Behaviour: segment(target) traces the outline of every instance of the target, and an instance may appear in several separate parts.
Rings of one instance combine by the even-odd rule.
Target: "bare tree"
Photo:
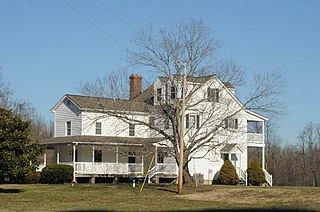
[[[192,158],[199,158],[204,157],[220,146],[225,144],[240,133],[244,133],[244,129],[235,131],[235,127],[227,127],[236,124],[230,122],[232,118],[244,112],[248,109],[266,114],[272,114],[281,115],[284,104],[279,97],[285,85],[280,73],[276,71],[256,75],[254,79],[254,86],[251,93],[240,101],[233,97],[234,85],[244,85],[245,73],[232,59],[217,59],[217,51],[221,45],[220,40],[212,38],[212,31],[200,20],[192,20],[187,23],[181,23],[169,29],[161,29],[155,32],[151,27],[140,31],[134,41],[137,47],[135,50],[128,52],[129,60],[134,67],[143,67],[162,76],[162,81],[168,89],[161,101],[155,102],[157,96],[153,93],[146,98],[146,92],[131,101],[147,103],[146,112],[157,121],[154,125],[148,121],[138,119],[123,111],[120,106],[117,110],[105,111],[107,115],[116,117],[128,123],[133,123],[146,126],[157,134],[162,136],[169,142],[160,144],[169,148],[178,165],[179,163],[179,139],[182,135],[185,139],[184,146],[183,176],[185,184],[191,182],[188,164]],[[188,126],[184,134],[180,134],[181,116],[181,101],[182,69],[181,63],[187,64],[186,112],[196,111],[201,118],[201,122],[194,121],[192,126]],[[212,91],[209,87],[218,86],[218,90]],[[93,88],[89,82],[88,87]]]
[[[298,146],[301,172],[306,185],[318,186],[319,184],[319,180],[320,174],[319,170],[320,166],[319,167],[320,157],[320,124],[315,124],[311,122],[306,125],[306,126],[302,132],[300,133],[298,137],[299,141]]]
[[[31,135],[31,141],[37,142],[42,139],[52,137],[53,131],[52,123],[46,122],[42,116],[36,112],[36,109],[29,103],[25,101],[14,98],[14,93],[10,86],[9,82],[5,81],[6,80],[2,77],[1,68],[0,70],[0,108],[5,108],[10,110],[14,112],[14,114],[19,115],[22,119],[30,121]]]

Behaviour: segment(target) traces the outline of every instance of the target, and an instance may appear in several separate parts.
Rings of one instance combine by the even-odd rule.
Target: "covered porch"
[[[74,166],[74,179],[81,177],[107,177],[111,178],[124,177],[142,178],[147,172],[149,166],[154,167],[161,165],[169,167],[172,167],[171,160],[167,160],[158,162],[157,151],[157,147],[156,143],[164,139],[159,138],[141,138],[94,136],[69,136],[44,140],[40,143],[47,148],[54,149],[53,160],[53,164],[66,164]],[[46,167],[47,155],[44,154],[44,162],[40,167]],[[175,169],[166,169],[170,172],[168,174],[176,174]],[[156,158],[150,166],[152,157]]]

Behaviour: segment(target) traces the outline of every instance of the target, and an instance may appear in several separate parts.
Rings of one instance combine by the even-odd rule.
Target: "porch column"
[[[46,166],[46,151],[44,151],[44,164],[43,162],[45,168]]]
[[[265,169],[265,147],[262,147],[262,168]]]
[[[92,171],[94,171],[94,165],[95,159],[94,161],[95,155],[94,156],[95,151],[95,147],[93,144],[92,149]]]
[[[157,162],[158,164],[157,158],[157,154],[158,156],[157,151],[157,144],[155,147],[155,160],[154,158],[156,168],[155,183],[159,183],[159,179],[157,173],[158,173],[158,169]]]
[[[59,159],[60,155],[60,149],[58,145],[57,148],[57,164],[61,163],[60,162],[60,157]]]
[[[144,154],[142,152],[142,176],[144,173]]]
[[[262,155],[262,168],[265,169],[265,128],[264,130],[265,126],[265,122],[263,120],[262,129],[262,140],[263,138],[262,142],[263,140]]]
[[[116,164],[118,164],[119,160],[119,149],[117,145],[116,150]]]
[[[74,144],[73,147],[73,156],[72,154],[73,158],[72,161],[73,159],[73,171],[74,169],[73,174],[73,183],[76,183],[76,179],[75,174],[76,168],[75,164],[76,156],[76,145],[78,144]]]

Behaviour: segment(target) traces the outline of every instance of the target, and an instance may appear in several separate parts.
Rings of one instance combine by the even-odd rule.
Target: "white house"
[[[158,180],[173,179],[177,178],[178,169],[170,147],[170,142],[160,133],[154,127],[160,128],[169,135],[173,125],[167,119],[162,117],[155,112],[160,105],[175,104],[180,100],[182,88],[181,77],[177,76],[168,77],[160,77],[146,90],[142,91],[142,77],[138,75],[130,75],[130,100],[103,98],[65,94],[51,110],[54,114],[54,138],[41,141],[42,145],[54,152],[54,163],[61,164],[71,164],[74,168],[74,177],[78,179],[84,177],[90,178],[94,182],[96,178],[109,178],[113,179],[126,178],[143,178],[151,167],[148,177]],[[253,147],[261,148],[262,167],[266,175],[267,182],[272,186],[272,177],[264,168],[264,124],[266,118],[246,109],[235,96],[235,88],[229,83],[223,83],[215,75],[206,77],[188,77],[186,92],[188,99],[186,103],[185,134],[184,140],[187,145],[193,145],[192,155],[190,153],[189,171],[192,176],[201,176],[204,183],[211,183],[218,178],[219,171],[225,159],[230,159],[243,183],[247,182],[246,172],[248,164],[248,148]],[[42,167],[46,166],[46,153],[44,163]]]

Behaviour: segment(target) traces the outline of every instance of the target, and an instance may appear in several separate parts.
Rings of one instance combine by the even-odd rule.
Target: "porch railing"
[[[262,134],[252,133],[247,133],[247,141],[249,145],[252,144],[263,144],[263,136]]]
[[[270,186],[272,186],[272,182],[273,184],[272,179],[272,175],[267,172],[267,170],[263,169],[263,170],[265,174],[265,178],[267,182]]]
[[[237,166],[236,171],[240,179],[241,178],[245,183],[246,186],[248,181],[247,178],[247,173],[244,171],[239,168],[241,167],[238,167]]]
[[[172,163],[168,164],[158,164],[151,169],[149,173],[149,178],[151,178],[157,174],[160,174],[173,175],[177,174],[177,167],[175,163]]]
[[[75,165],[74,170],[75,168],[75,173],[80,174],[142,174],[143,172],[143,167],[142,163],[114,163],[94,162],[96,163],[88,162],[76,162]]]

